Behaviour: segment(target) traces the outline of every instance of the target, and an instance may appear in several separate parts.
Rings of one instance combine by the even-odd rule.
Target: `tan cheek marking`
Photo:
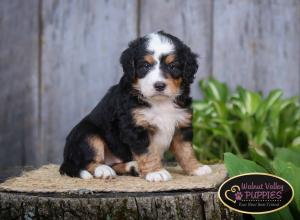
[[[179,92],[182,79],[181,78],[177,79],[170,78],[172,77],[168,75],[168,78],[166,80],[167,88],[169,88],[172,94],[177,94]]]
[[[169,55],[165,58],[165,63],[168,64],[172,63],[175,59],[175,55],[173,54]]]
[[[145,56],[144,55],[144,60],[148,62],[149,64],[153,64],[155,61],[153,56],[149,54]]]
[[[171,152],[173,152],[176,158],[176,159],[180,165],[188,174],[192,174],[192,172],[200,166],[200,164],[197,160],[195,156],[194,151],[192,147],[192,143],[185,141],[183,141],[182,137],[180,133],[181,132],[177,132],[174,137],[170,148]]]

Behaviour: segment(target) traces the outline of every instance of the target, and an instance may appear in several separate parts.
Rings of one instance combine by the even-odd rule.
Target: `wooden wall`
[[[110,86],[118,81],[122,73],[118,60],[119,55],[126,47],[130,40],[147,33],[162,29],[181,38],[200,55],[197,78],[191,92],[196,99],[200,97],[197,80],[212,75],[234,87],[241,84],[247,88],[267,92],[276,87],[284,90],[287,96],[300,94],[300,0],[140,0],[1,0],[0,6],[0,167],[15,165],[38,165],[50,162],[61,163],[64,140],[70,128],[92,109]]]

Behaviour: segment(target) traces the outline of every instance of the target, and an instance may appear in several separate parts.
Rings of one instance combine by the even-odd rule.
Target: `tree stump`
[[[226,177],[226,171],[223,165],[215,165],[213,174],[203,178],[186,176],[181,173],[170,170],[173,176],[173,180],[168,182],[160,183],[149,183],[138,177],[117,177],[117,179],[112,181],[108,181],[94,179],[88,181],[75,178],[71,178],[59,175],[57,171],[58,167],[53,165],[49,165],[43,167],[38,170],[25,173],[20,177],[14,178],[0,184],[0,219],[115,219],[201,219],[205,220],[214,219],[241,219],[241,215],[228,209],[222,205],[217,196],[217,187],[223,182]]]

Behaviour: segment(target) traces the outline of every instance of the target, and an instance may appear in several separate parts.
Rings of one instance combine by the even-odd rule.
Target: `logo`
[[[222,203],[226,206],[238,212],[250,214],[261,214],[274,212],[279,210],[287,206],[292,200],[294,196],[294,191],[291,185],[284,179],[274,175],[263,173],[248,173],[240,175],[231,178],[225,181],[220,187],[218,192],[218,196]]]

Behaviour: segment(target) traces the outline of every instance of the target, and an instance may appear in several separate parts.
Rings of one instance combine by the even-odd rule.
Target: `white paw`
[[[104,165],[101,165],[97,166],[95,170],[94,175],[96,178],[107,179],[114,178],[116,177],[116,173],[115,172],[110,166]]]
[[[154,172],[148,173],[145,178],[148,181],[153,182],[168,181],[172,179],[172,176],[171,175],[167,170],[163,169],[162,170]]]
[[[81,170],[79,176],[81,177],[79,178],[86,179],[92,179],[93,177],[91,173],[90,173],[86,170]]]
[[[192,172],[192,175],[198,176],[202,176],[203,175],[212,173],[212,170],[209,166],[205,165],[200,167],[199,167],[195,170]]]

